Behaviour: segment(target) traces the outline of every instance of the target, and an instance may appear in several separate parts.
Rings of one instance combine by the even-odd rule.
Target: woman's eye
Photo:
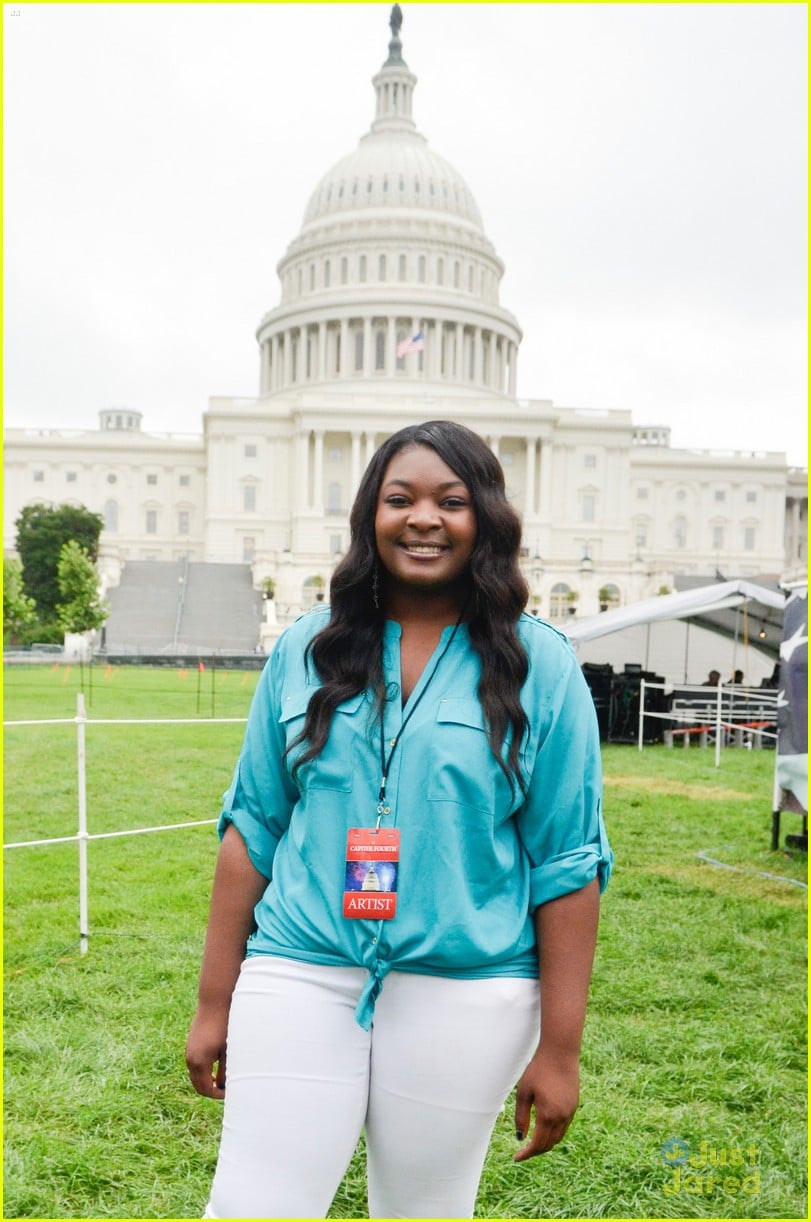
[[[444,507],[452,509],[467,508],[467,502],[463,499],[453,497],[455,498],[448,498],[442,503]]]
[[[386,498],[385,503],[388,505],[395,507],[402,507],[408,504],[407,498],[401,495],[391,495]]]

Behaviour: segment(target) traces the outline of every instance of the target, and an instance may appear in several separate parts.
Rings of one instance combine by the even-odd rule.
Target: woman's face
[[[436,589],[454,585],[466,574],[477,538],[477,524],[470,491],[455,472],[429,446],[415,445],[399,451],[388,464],[381,484],[375,520],[375,535],[379,557],[391,580],[412,588]]]

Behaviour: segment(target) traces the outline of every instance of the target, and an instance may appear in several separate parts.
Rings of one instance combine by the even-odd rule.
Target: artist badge
[[[350,919],[389,920],[395,918],[397,901],[397,882],[400,842],[400,830],[381,828],[353,828],[348,831],[346,856],[345,887],[343,898],[343,916]]]

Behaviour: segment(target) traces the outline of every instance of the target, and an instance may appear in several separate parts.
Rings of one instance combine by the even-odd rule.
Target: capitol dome
[[[257,333],[261,354],[260,394],[269,395],[314,383],[380,380],[407,385],[414,377],[460,391],[514,395],[520,329],[514,316],[500,306],[498,289],[505,268],[486,235],[475,199],[460,172],[431,148],[411,117],[416,78],[402,57],[400,8],[393,6],[388,58],[373,79],[376,103],[375,119],[355,150],[342,158],[320,179],[307,204],[301,229],[278,264],[282,302],[262,319]],[[402,346],[413,339],[410,351]]]

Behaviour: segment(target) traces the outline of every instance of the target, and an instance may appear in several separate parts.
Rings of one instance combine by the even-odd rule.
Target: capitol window
[[[361,372],[363,368],[364,344],[364,336],[362,330],[357,330],[354,337],[355,355],[355,372]]]
[[[252,484],[247,484],[243,486],[243,512],[255,512],[256,508],[256,486]]]
[[[114,500],[110,499],[105,502],[103,511],[104,523],[104,529],[109,532],[114,533],[118,531],[118,503]]]
[[[454,278],[454,287],[458,289],[460,287],[461,279],[461,268],[459,262],[455,260],[454,265],[453,280]]]
[[[756,534],[754,526],[745,526],[743,534],[743,544],[744,550],[751,551],[755,551]]]
[[[636,493],[637,499],[643,500],[647,500],[649,497],[649,489],[646,487],[638,487]]]
[[[378,279],[385,282],[387,273],[386,268],[386,254],[380,254],[378,262]]]
[[[360,282],[365,282],[367,274],[367,260],[365,255],[361,255],[359,259],[359,278]]]
[[[725,490],[721,489],[716,489],[714,493],[714,498],[715,502],[724,502],[726,499],[726,494]]]
[[[342,257],[340,267],[340,279],[342,284],[346,284],[348,281],[348,257]]]
[[[437,258],[436,273],[437,284],[442,285],[444,282],[444,262],[442,258]]]
[[[147,474],[146,479],[147,485],[152,486],[156,486],[158,482],[157,474]]]
[[[385,331],[382,329],[377,329],[375,336],[375,371],[385,371]]]
[[[149,534],[153,534],[157,533],[157,511],[154,509],[150,509],[146,511],[145,522],[145,532]]]
[[[117,475],[113,473],[109,473],[106,478],[109,484],[115,484],[117,481]],[[35,475],[36,478],[36,472]]]
[[[178,535],[185,536],[189,535],[190,531],[190,512],[186,509],[178,511]]]
[[[582,493],[580,499],[580,519],[583,521],[594,521],[595,515],[595,496],[591,493]]]
[[[315,264],[311,264],[309,270],[309,286],[311,291],[315,289],[316,271]]]
[[[747,490],[745,495],[745,499],[747,503],[756,503],[758,498],[757,492],[753,490]]]
[[[425,282],[426,268],[426,260],[424,255],[420,255],[418,262],[418,280],[421,284]]]
[[[179,477],[179,486],[189,486],[191,481],[190,480],[190,476],[187,474],[181,474]]]
[[[324,270],[323,274],[324,284],[325,287],[329,287],[331,279],[331,270],[330,261],[326,260],[324,264]]]
[[[244,447],[244,456],[247,458],[253,458],[257,457],[257,446],[254,444],[246,444]]]
[[[596,468],[597,464],[597,458],[595,454],[586,454],[584,457],[584,467],[589,468]]]
[[[714,525],[712,528],[712,548],[715,550],[723,549],[724,545],[724,529],[723,525]]]
[[[398,262],[398,279],[405,282],[407,274],[406,254],[400,254]]]
[[[337,482],[330,482],[327,491],[327,496],[326,513],[333,516],[341,514],[341,485]]]
[[[66,482],[76,482],[77,478],[77,473],[74,471],[67,471],[66,474]]]

